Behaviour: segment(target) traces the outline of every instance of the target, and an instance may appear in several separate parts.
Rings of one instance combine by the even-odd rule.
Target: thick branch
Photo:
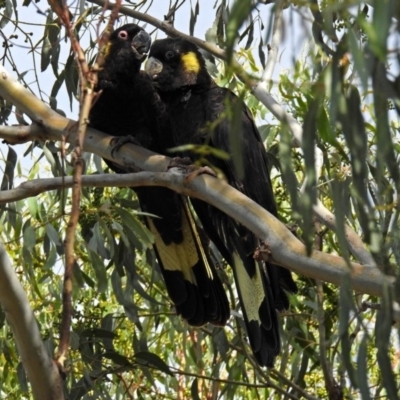
[[[362,263],[367,266],[377,267],[376,263],[372,256],[365,247],[363,242],[354,230],[345,224],[344,229],[348,247],[351,253]],[[323,205],[320,200],[317,199],[317,204],[314,205],[313,210],[319,221],[325,225],[334,232],[337,228],[336,219],[332,212],[325,207]]]
[[[30,307],[28,299],[12,266],[2,243],[0,241],[0,301],[6,316],[8,322],[12,328],[19,353],[21,357],[24,368],[30,381],[35,399],[52,400],[60,400],[64,399],[62,388],[62,381],[58,369],[50,357],[42,341],[36,320]]]
[[[213,201],[220,203],[215,205],[239,220],[261,238],[265,237],[263,231],[267,227],[272,232],[276,229],[274,236],[277,241],[273,246],[270,238],[265,238],[268,245],[274,249],[280,249],[279,254],[274,252],[273,256],[278,262],[292,270],[302,274],[330,282],[340,284],[342,277],[350,272],[341,258],[318,252],[314,253],[312,258],[306,257],[303,245],[296,239],[274,218],[280,225],[273,224],[269,220],[263,223],[256,212],[257,217],[250,218],[251,214],[247,214],[247,203],[239,207],[234,198],[224,199],[222,195],[215,191]],[[170,174],[158,175],[143,172],[139,174],[119,176],[112,175],[102,176],[84,177],[83,185],[98,186],[106,185],[115,186],[124,186],[157,185],[164,186],[177,190],[170,181]],[[150,171],[165,171],[169,163],[168,157],[155,155],[149,151],[128,143],[116,156],[115,161],[121,164],[135,159],[135,164],[141,168]],[[354,287],[361,292],[377,295],[381,294],[381,285],[386,278],[375,268],[354,264],[353,274]],[[85,139],[84,148],[103,157],[111,159],[109,143],[112,137],[91,129]],[[13,199],[24,198],[28,195],[36,195],[45,190],[52,190],[62,187],[61,178],[54,178],[59,180],[45,180],[47,187],[41,189],[37,181],[28,182],[16,189],[1,194],[3,195],[20,196]],[[15,128],[15,137],[12,133],[13,129],[6,127],[0,127],[0,136],[12,141],[13,137],[18,138],[19,129]],[[52,139],[61,140],[61,132],[50,130],[49,135]],[[24,132],[31,141],[38,132],[34,126],[31,132]],[[204,194],[204,200],[208,201],[206,195],[211,196],[208,189],[204,188],[204,193],[201,188],[198,193]],[[73,124],[69,120],[56,114],[56,118],[63,120],[64,125]],[[218,180],[216,185],[230,190],[234,190]],[[200,197],[195,192],[185,191],[184,194]],[[66,178],[64,184],[68,185],[72,182],[70,178]],[[11,197],[1,197],[2,201],[10,201]],[[72,134],[67,137],[70,142],[74,141]],[[167,180],[163,184],[162,175]],[[269,213],[261,209],[263,213]],[[208,179],[206,176],[201,179]],[[218,196],[222,196],[219,200]],[[248,200],[252,204],[256,204]]]
[[[381,296],[383,284],[390,280],[377,269],[352,262],[351,270],[342,258],[317,251],[308,257],[304,246],[298,239],[294,237],[282,223],[260,206],[229,185],[222,181],[206,174],[201,175],[189,182],[178,170],[173,169],[168,172],[161,173],[143,172],[121,175],[113,174],[82,176],[82,186],[100,187],[113,186],[121,187],[126,186],[161,186],[169,188],[181,194],[201,199],[222,210],[252,231],[267,244],[269,252],[264,257],[303,275],[340,285],[343,279],[351,278],[354,289],[360,292],[377,296]],[[73,181],[71,177],[34,180],[23,183],[18,187],[9,191],[1,193],[0,203],[14,199],[30,196],[34,196],[45,191],[63,188],[72,186]]]
[[[23,112],[35,121],[40,122],[41,127],[46,130],[46,136],[39,132],[36,128],[32,128],[31,135],[22,137],[17,135],[21,132],[16,128],[15,137],[13,136],[10,128],[3,130],[8,134],[3,136],[12,143],[17,143],[36,138],[43,139],[62,140],[65,136],[65,140],[71,143],[75,140],[75,134],[72,129],[74,122],[56,113],[39,100],[21,85],[12,78],[4,68],[0,65],[0,95],[17,106]],[[168,158],[163,156],[156,155],[149,151],[130,144],[123,147],[116,155],[114,161],[122,165],[129,161],[133,160],[138,167],[144,170],[151,171],[165,171],[169,163]],[[84,141],[84,150],[97,154],[108,159],[112,160],[110,142],[112,136],[101,134],[93,129],[89,129]],[[356,234],[348,228],[352,235],[352,239],[358,245],[352,247],[354,251],[361,247],[364,257],[362,261],[365,265],[375,265],[371,262],[367,262],[370,255],[365,250],[361,240],[356,238]],[[335,227],[335,219],[331,212],[320,205],[323,209],[320,213],[323,222]],[[265,90],[265,93],[269,99],[274,102],[278,112],[283,112],[296,129],[302,130],[293,117],[287,115],[281,107],[272,98]],[[66,137],[64,132],[70,132]],[[2,130],[0,126],[0,137]]]
[[[34,138],[47,139],[60,140],[64,137],[65,132],[71,132],[65,139],[69,142],[74,142],[75,135],[72,129],[74,122],[58,114],[46,106],[17,82],[13,80],[4,68],[0,65],[0,95],[13,103],[23,112],[35,121],[40,121],[42,126],[46,131],[47,135],[40,134],[36,128],[32,128],[32,135],[39,135]],[[145,150],[131,144],[126,144],[117,154],[115,160],[118,163],[123,164],[130,160],[135,160],[135,164],[142,169],[150,171],[165,171],[169,163],[168,158],[161,156],[156,156],[148,150]],[[111,147],[109,143],[112,137],[89,129],[84,141],[84,150],[94,153],[111,160]],[[324,212],[324,222],[330,221],[334,226],[335,220],[331,212],[323,208]],[[288,117],[295,129],[302,129],[292,116]],[[265,93],[275,104],[276,108],[284,112],[281,106],[273,100],[271,96],[265,91]],[[8,139],[15,143],[12,139],[11,130],[7,128],[6,131]],[[364,265],[373,265],[372,263],[368,263],[363,260]],[[364,249],[362,242],[358,247]],[[16,137],[20,139],[17,135],[20,131],[16,130]],[[0,137],[2,131],[0,126]],[[29,138],[31,141],[34,137]]]
[[[76,133],[77,123],[57,113],[38,99],[11,76],[4,67],[0,64],[0,95],[12,103],[23,113],[29,116],[35,123],[30,126],[0,126],[0,137],[11,144],[25,143],[34,140],[45,140],[65,141],[73,145],[76,141]],[[113,161],[121,165],[129,164],[131,165],[134,159],[137,166],[144,170],[155,171],[165,171],[169,165],[169,161],[168,157],[158,155],[140,147],[131,144],[127,144],[112,157],[110,142],[113,138],[113,136],[105,134],[88,127],[83,143],[83,147],[84,151],[90,152]]]

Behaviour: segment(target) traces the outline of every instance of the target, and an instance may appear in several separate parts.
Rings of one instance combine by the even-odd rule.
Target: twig
[[[266,384],[254,384],[246,382],[219,378],[212,377],[200,374],[193,373],[181,370],[181,369],[175,367],[169,366],[170,369],[176,374],[193,377],[198,377],[196,378],[207,380],[229,384],[232,384],[238,386],[242,386],[250,388],[262,388],[271,387],[269,382],[264,383]]]
[[[368,309],[375,310],[379,310],[381,309],[381,305],[377,303],[373,303],[365,301],[364,300],[361,304],[361,311],[366,311]]]
[[[347,244],[350,251],[362,264],[375,268],[378,266],[372,256],[365,247],[364,243],[362,241],[355,231],[346,224],[345,223],[344,228]],[[337,231],[337,226],[336,219],[332,212],[325,208],[321,201],[317,198],[317,203],[313,206],[313,210],[315,214],[319,221],[325,225],[333,231]]]
[[[66,28],[71,44],[72,49],[76,57],[80,80],[81,106],[78,128],[78,132],[73,153],[74,179],[72,194],[72,209],[64,240],[65,256],[65,266],[62,297],[63,305],[60,329],[60,337],[59,346],[56,354],[55,359],[62,369],[66,368],[64,364],[67,357],[70,339],[70,329],[72,313],[72,286],[73,272],[75,261],[75,256],[74,249],[76,230],[79,218],[79,213],[81,186],[81,177],[83,172],[84,164],[82,157],[82,149],[85,132],[86,121],[90,107],[91,99],[87,111],[86,102],[82,102],[88,92],[87,83],[87,78],[89,71],[83,52],[73,30],[69,15],[69,10],[65,2],[59,2],[51,0],[50,4],[62,23]]]
[[[70,337],[70,328],[72,312],[72,286],[73,272],[75,261],[75,255],[74,248],[76,233],[76,229],[79,219],[79,215],[81,192],[81,179],[84,168],[84,162],[82,156],[84,139],[86,134],[87,123],[97,81],[97,71],[102,64],[104,57],[101,50],[94,68],[89,69],[84,53],[75,34],[72,24],[69,17],[69,10],[64,1],[61,6],[56,0],[51,0],[50,4],[67,30],[73,52],[77,61],[80,80],[80,91],[81,95],[78,128],[73,155],[73,161],[74,171],[73,175],[72,208],[64,242],[65,252],[65,266],[63,290],[63,308],[60,332],[60,338],[59,347],[56,356],[56,360],[63,368],[68,352]],[[114,7],[104,35],[100,42],[102,48],[107,41],[120,6],[121,0],[118,0]]]
[[[130,400],[134,400],[134,397],[131,392],[130,387],[131,385],[128,384],[124,378],[122,373],[117,373],[116,375],[120,380],[125,388],[125,396],[128,396]]]
[[[324,299],[323,285],[322,281],[316,279],[317,306],[318,331],[319,333],[319,354],[320,362],[322,369],[324,377],[326,390],[330,399],[337,398],[332,395],[340,388],[337,383],[332,374],[332,370],[328,364],[328,361],[325,337],[325,316],[323,306],[323,297]]]
[[[290,386],[308,400],[319,400],[318,398],[309,394],[302,388],[289,379],[283,374],[277,370],[275,369],[271,369],[270,374],[276,378],[277,379],[282,381],[289,386]]]

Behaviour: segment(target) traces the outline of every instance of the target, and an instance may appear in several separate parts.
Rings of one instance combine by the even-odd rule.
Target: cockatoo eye
[[[128,35],[127,31],[123,30],[118,33],[118,37],[123,40],[127,40],[128,39]]]

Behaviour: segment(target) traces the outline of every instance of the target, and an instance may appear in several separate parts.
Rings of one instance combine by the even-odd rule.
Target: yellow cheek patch
[[[197,57],[196,53],[192,52],[188,52],[188,53],[182,55],[181,58],[184,68],[187,72],[193,72],[198,73],[200,69],[200,64]]]

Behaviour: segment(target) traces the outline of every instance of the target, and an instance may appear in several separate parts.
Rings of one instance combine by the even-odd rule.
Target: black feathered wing
[[[160,217],[155,219],[147,218],[147,225],[155,237],[155,249],[168,292],[178,311],[191,325],[199,326],[208,322],[218,325],[224,325],[229,317],[229,304],[221,282],[214,267],[209,263],[204,249],[205,244],[201,241],[196,227],[184,200],[174,192],[164,188],[135,188],[142,210]],[[162,109],[157,95],[147,74],[139,72],[129,79],[116,76],[120,81],[105,82],[102,93],[91,109],[90,116],[90,126],[117,137],[132,136],[136,142],[153,151],[164,153],[162,131],[167,128],[162,117]],[[115,172],[124,172],[121,168],[111,162],[104,160]],[[107,64],[112,68],[112,63]]]
[[[214,114],[222,115],[226,107],[241,112],[241,128],[237,133],[231,126],[231,121],[223,119],[212,134],[212,142],[214,146],[227,152],[234,157],[224,162],[224,171],[227,175],[227,179],[230,184],[277,217],[278,214],[269,173],[267,154],[262,140],[253,118],[247,106],[235,95],[228,89],[217,87],[213,87],[208,93],[209,104],[216,104],[216,109],[212,110]],[[289,302],[283,288],[291,292],[296,292],[297,288],[289,270],[275,265],[267,264],[273,283],[272,289],[274,293],[275,307],[280,311],[288,308]],[[242,160],[243,171],[238,171],[237,163],[235,163],[235,157]],[[236,141],[240,153],[232,154],[232,143]],[[232,133],[239,135],[236,139],[231,137]],[[215,160],[218,166],[220,161]]]
[[[277,214],[267,163],[265,148],[249,111],[242,101],[229,90],[213,85],[208,88],[192,88],[179,101],[166,98],[167,110],[173,126],[174,145],[180,145],[189,143],[206,144],[228,153],[231,157],[227,160],[212,156],[207,156],[207,161],[224,174],[227,182],[275,215]],[[193,205],[206,233],[232,267],[251,347],[259,365],[272,366],[274,358],[280,351],[279,326],[276,309],[288,308],[288,299],[281,286],[294,291],[296,287],[289,271],[276,266],[256,261],[252,256],[259,243],[258,239],[247,229],[212,206],[199,200],[193,199]],[[233,119],[238,125],[232,126],[228,117],[230,105],[240,116]],[[239,170],[235,161],[238,157],[242,162],[243,169]],[[236,146],[232,146],[235,139],[231,135],[237,130]],[[199,160],[199,156],[191,153],[186,155]]]
[[[162,217],[158,218],[146,217],[146,224],[155,237],[154,247],[169,295],[175,306],[178,314],[182,316],[191,326],[201,326],[209,322],[215,325],[223,326],[229,317],[230,311],[225,292],[216,270],[209,258],[208,252],[205,248],[207,245],[201,237],[188,204],[188,200],[167,189],[161,188],[140,188],[137,193],[143,211]]]

